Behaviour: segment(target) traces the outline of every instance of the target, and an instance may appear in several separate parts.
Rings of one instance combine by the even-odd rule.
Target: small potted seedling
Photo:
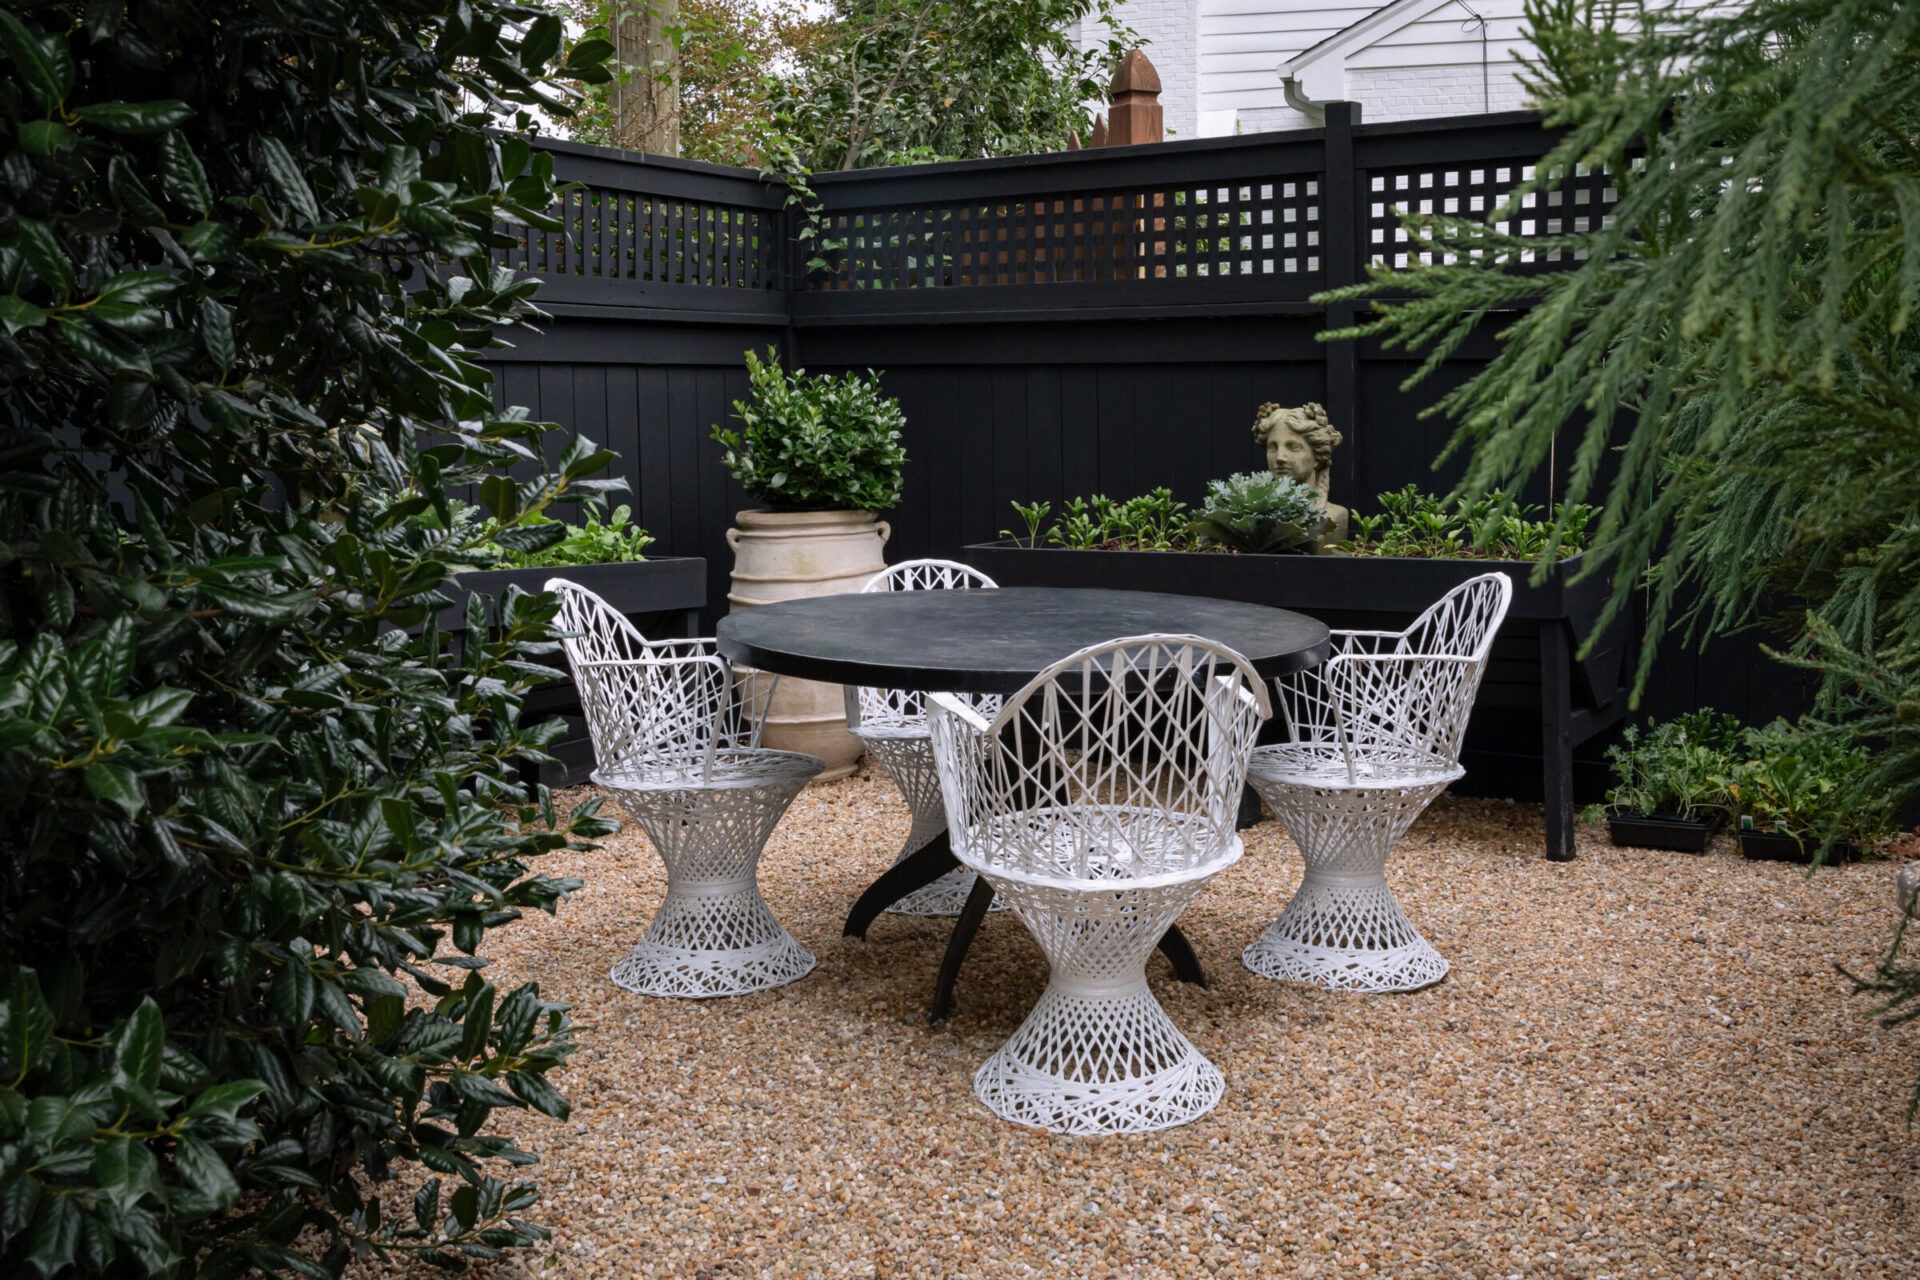
[[[1623,742],[1607,749],[1616,784],[1607,792],[1606,804],[1589,811],[1588,817],[1606,816],[1613,845],[1700,853],[1727,816],[1729,802],[1727,778],[1737,757],[1743,730],[1735,718],[1705,708],[1675,719],[1626,729]]]
[[[1861,785],[1871,761],[1867,751],[1808,727],[1777,721],[1745,735],[1745,759],[1734,765],[1728,787],[1738,813],[1741,851],[1746,858],[1832,864],[1856,861],[1871,844],[1892,832],[1892,806],[1884,795]]]

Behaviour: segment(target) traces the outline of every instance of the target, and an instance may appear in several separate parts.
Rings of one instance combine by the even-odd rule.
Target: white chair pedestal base
[[[1356,883],[1353,877],[1323,877],[1310,870],[1283,912],[1242,954],[1243,965],[1255,974],[1272,979],[1304,982],[1336,990],[1379,992],[1415,990],[1443,979],[1449,970],[1449,964],[1410,923],[1387,887],[1384,874],[1372,877],[1370,883]]]
[[[745,994],[784,985],[807,975],[816,961],[775,918],[755,883],[758,866],[767,838],[801,789],[823,767],[817,759],[788,753],[762,752],[764,772],[784,772],[784,776],[761,777],[717,787],[648,785],[596,774],[593,779],[614,796],[656,846],[668,871],[668,889],[660,908],[638,945],[610,971],[614,983],[637,994],[681,998],[705,998]]]
[[[1412,925],[1389,890],[1384,869],[1392,850],[1419,815],[1459,774],[1457,767],[1421,780],[1335,788],[1300,780],[1261,776],[1262,754],[1258,751],[1248,780],[1287,828],[1302,851],[1305,867],[1302,883],[1282,913],[1242,954],[1243,965],[1258,976],[1313,984],[1333,990],[1389,992],[1414,990],[1444,979],[1450,965]]]
[[[1002,1119],[1059,1133],[1081,1135],[1147,1132],[1186,1124],[1213,1109],[1224,1094],[1225,1082],[1219,1070],[1181,1033],[1150,992],[1143,976],[1132,990],[1097,996],[1070,994],[1052,981],[1022,1026],[974,1075],[975,1094]]]
[[[1238,843],[1206,873],[1187,880],[1117,881],[1111,894],[988,872],[988,878],[1032,932],[1051,964],[1048,988],[1013,1036],[975,1073],[974,1088],[979,1099],[1001,1118],[1059,1133],[1083,1135],[1148,1132],[1188,1123],[1211,1111],[1225,1093],[1222,1074],[1177,1028],[1148,988],[1145,963],[1187,903],[1242,853]]]
[[[672,886],[642,940],[611,971],[612,982],[628,991],[651,996],[697,998],[737,995],[781,986],[805,976],[815,967],[816,958],[799,944],[776,919],[755,885],[751,883],[728,891],[710,893],[711,886]]]
[[[873,757],[879,761],[909,806],[911,825],[905,842],[893,865],[899,864],[947,831],[947,822],[929,737],[923,731],[907,734],[856,731]],[[895,901],[885,911],[890,914],[926,917],[958,917],[977,881],[974,872],[958,867],[933,882]],[[996,898],[989,910],[1005,911],[1005,903]]]

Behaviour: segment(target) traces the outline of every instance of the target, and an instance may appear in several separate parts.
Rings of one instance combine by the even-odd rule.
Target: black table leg
[[[941,964],[928,1017],[930,1023],[942,1021],[951,1010],[952,992],[961,966],[973,940],[990,908],[995,895],[991,884],[983,877],[976,877],[975,884],[957,920]]]
[[[1572,787],[1571,632],[1564,623],[1548,620],[1542,622],[1539,639],[1541,672],[1543,780],[1547,859],[1554,861],[1575,860]]]
[[[888,869],[864,892],[854,905],[844,925],[843,935],[863,938],[874,919],[899,899],[935,881],[959,865],[953,855],[947,833],[943,831],[924,847]]]
[[[1158,943],[1159,950],[1169,959],[1178,980],[1206,988],[1207,983],[1203,969],[1191,944],[1176,924],[1169,927]]]

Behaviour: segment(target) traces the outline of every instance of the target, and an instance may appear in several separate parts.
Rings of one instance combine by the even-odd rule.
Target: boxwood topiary
[[[551,910],[572,881],[533,873],[536,857],[610,830],[589,803],[565,817],[517,780],[520,761],[543,759],[558,727],[523,722],[520,697],[552,650],[550,600],[509,594],[493,623],[476,601],[462,648],[436,630],[437,588],[477,553],[446,521],[453,487],[474,485],[510,547],[539,548],[566,531],[530,517],[600,489],[606,454],[576,439],[552,474],[510,480],[506,464],[538,460],[541,425],[494,409],[479,353],[535,288],[488,263],[500,223],[554,228],[550,160],[484,129],[493,114],[536,100],[562,41],[557,17],[492,0],[75,1],[0,9],[0,773],[0,1275],[234,1275],[250,1270],[327,1275],[369,1249],[407,1249],[449,1263],[535,1240],[532,1187],[509,1178],[530,1156],[488,1128],[499,1108],[568,1109],[546,1077],[572,1048],[566,1012],[534,986],[496,988],[480,954],[486,933],[531,909]],[[378,1184],[404,1175],[410,1211],[383,1216]],[[567,74],[600,76],[605,43],[587,43]]]
[[[752,397],[733,404],[742,428],[736,432],[713,426],[713,437],[726,447],[722,463],[747,492],[776,510],[891,510],[900,500],[905,452],[899,441],[905,419],[897,401],[881,393],[876,374],[809,375],[801,368],[785,374],[771,348],[764,362],[752,350],[745,353]]]

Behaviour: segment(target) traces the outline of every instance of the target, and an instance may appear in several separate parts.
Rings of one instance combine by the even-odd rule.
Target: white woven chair
[[[560,597],[559,629],[575,634],[563,640],[596,754],[593,781],[610,792],[653,842],[668,871],[668,887],[661,907],[640,941],[610,973],[615,984],[640,994],[696,998],[742,994],[790,983],[811,971],[816,960],[775,919],[756,885],[758,864],[767,839],[802,787],[826,766],[814,755],[758,748],[759,732],[774,681],[759,672],[732,669],[706,639],[649,641],[593,592],[557,577],[545,585]]]
[[[1225,1090],[1221,1074],[1178,1030],[1147,988],[1145,962],[1187,902],[1243,852],[1234,824],[1249,754],[1270,704],[1262,683],[1244,656],[1197,636],[1128,637],[1086,648],[1048,667],[988,720],[963,701],[943,693],[930,696],[930,728],[956,856],[1006,898],[1046,952],[1051,968],[1047,989],[1019,1029],[974,1075],[975,1094],[995,1113],[1011,1121],[1074,1134],[1143,1132],[1185,1123],[1211,1110]]]
[[[1334,631],[1331,659],[1317,668],[1275,681],[1292,741],[1255,749],[1249,781],[1297,842],[1306,861],[1303,882],[1278,919],[1243,954],[1243,963],[1256,974],[1337,989],[1380,992],[1416,989],[1444,978],[1449,964],[1410,923],[1386,884],[1385,865],[1393,847],[1433,799],[1465,772],[1458,764],[1460,745],[1495,635],[1510,603],[1512,584],[1505,573],[1479,575],[1446,594],[1403,632]]]
[[[924,694],[907,690],[847,686],[846,699],[848,726],[889,774],[909,808],[910,826],[903,846],[894,861],[896,866],[946,831],[947,823],[929,736]],[[988,576],[961,563],[936,558],[901,562],[872,577],[862,589],[863,593],[904,591],[993,589],[998,585]],[[958,916],[977,878],[970,870],[956,869],[891,904],[886,910],[896,914],[923,916]],[[989,695],[970,699],[976,710],[988,718],[998,711],[1001,699]],[[996,899],[991,910],[1004,910],[1006,905]]]

